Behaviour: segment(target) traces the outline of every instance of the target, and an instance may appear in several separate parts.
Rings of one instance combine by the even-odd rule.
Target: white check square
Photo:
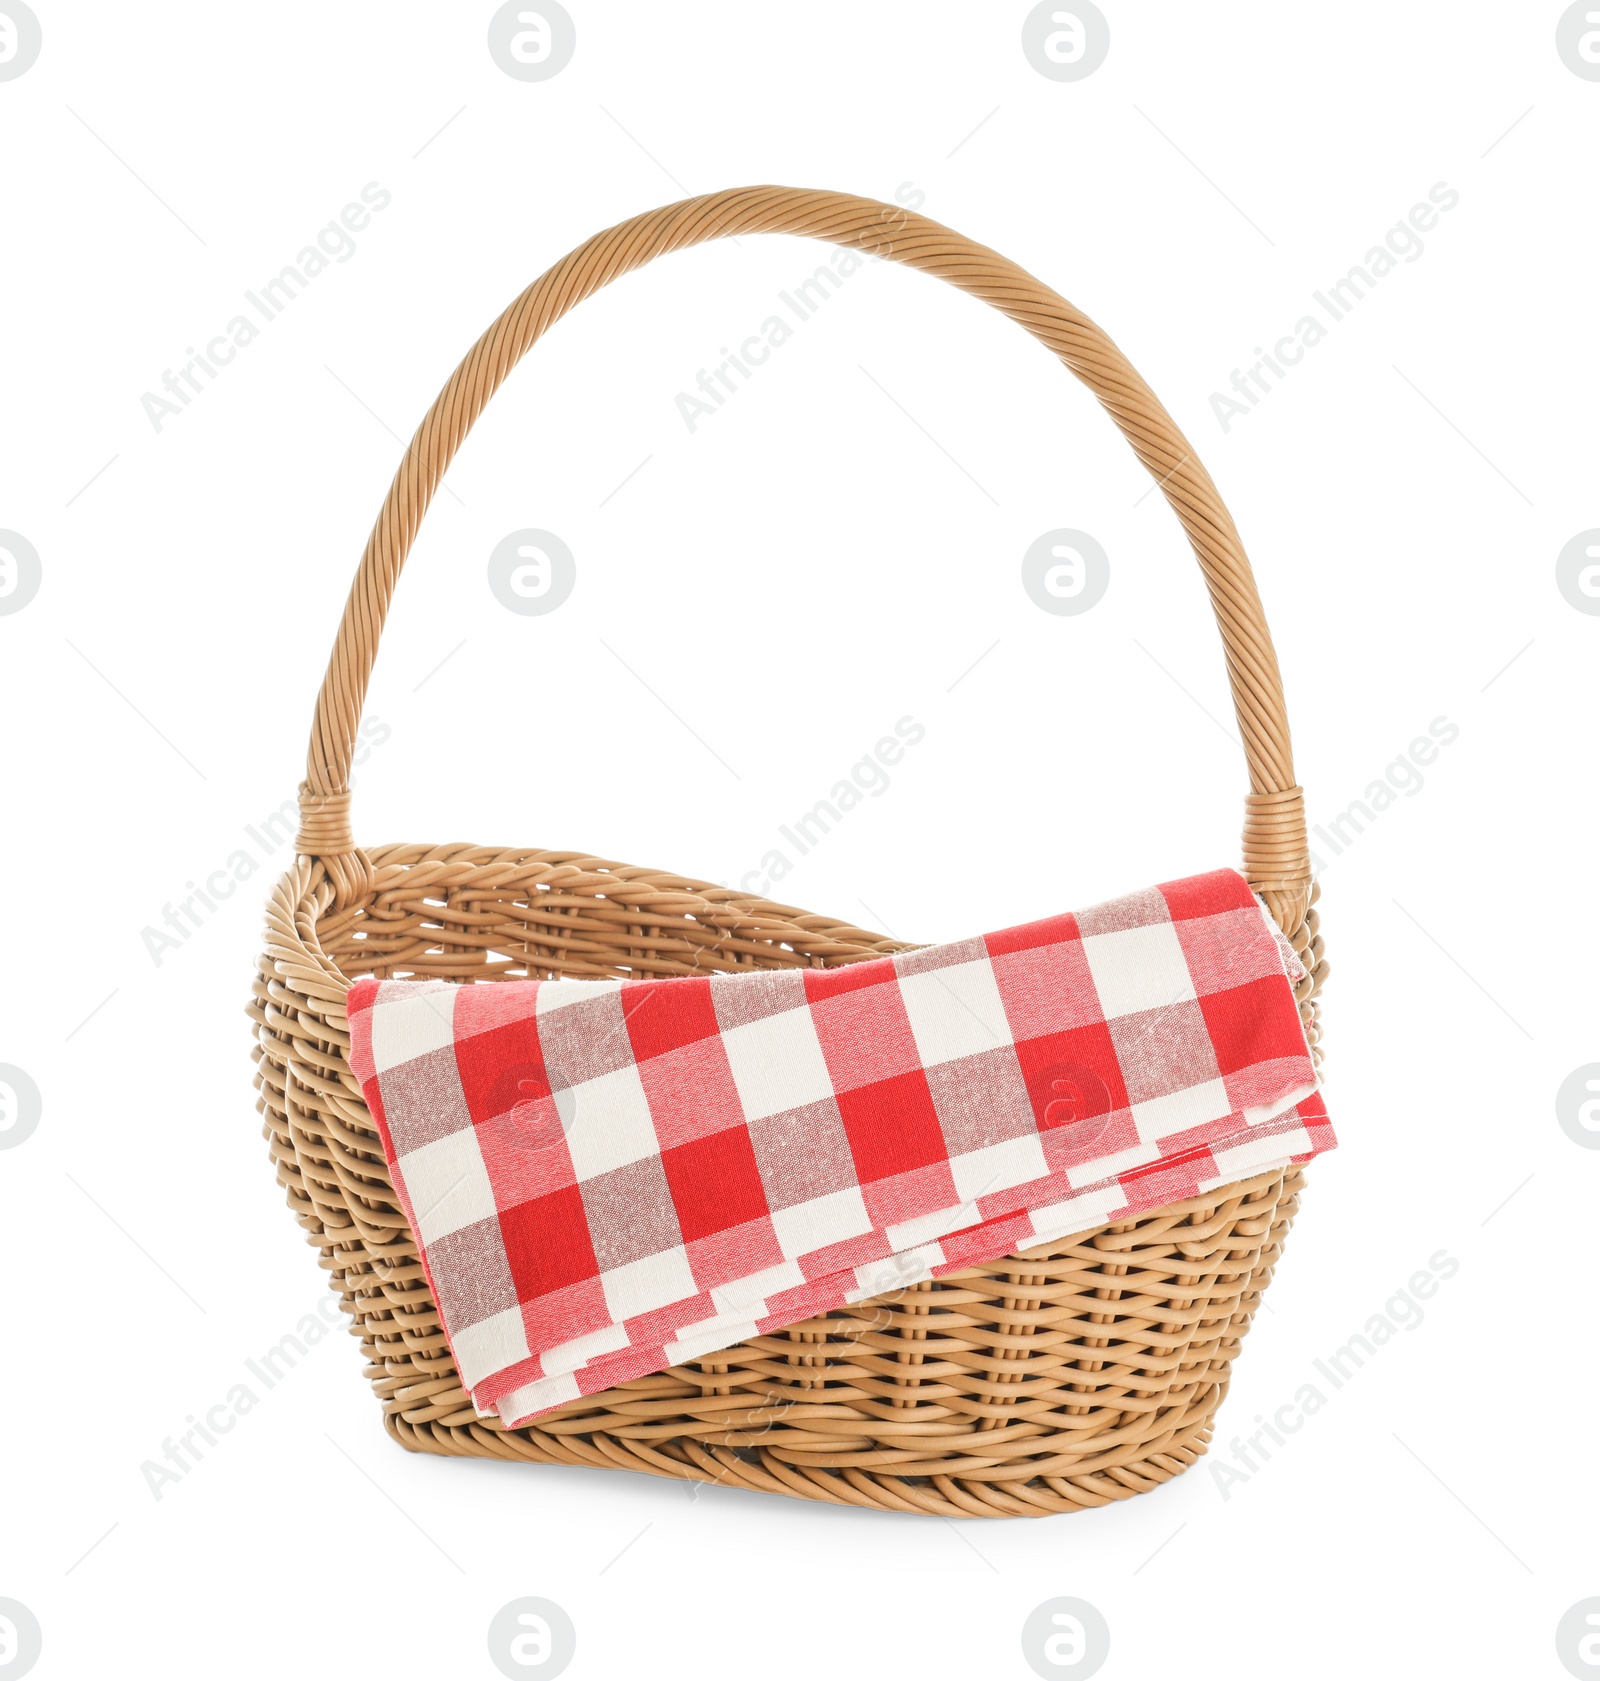
[[[885,1241],[895,1253],[915,1248],[976,1224],[983,1218],[976,1202],[965,1201],[957,1206],[937,1209],[931,1213],[885,1227]]]
[[[1316,1092],[1318,1086],[1313,1082],[1292,1090],[1272,1102],[1245,1107],[1241,1112],[1247,1127],[1256,1127],[1287,1113]]]
[[[415,1212],[418,1237],[424,1246],[497,1213],[493,1192],[474,1129],[468,1127],[410,1151],[398,1159],[399,1176],[410,1197]]]
[[[765,1299],[805,1283],[804,1271],[793,1260],[786,1260],[744,1277],[713,1288],[711,1292],[712,1303],[720,1315],[741,1312],[748,1314],[753,1311],[758,1318],[764,1311]]]
[[[563,1124],[576,1178],[582,1182],[657,1153],[659,1147],[646,1095],[636,1065],[632,1064],[557,1092],[555,1106]]]
[[[568,980],[550,981],[540,984],[536,998],[536,1016],[544,1016],[561,1008],[620,991],[622,984],[619,980],[598,979],[594,980]]]
[[[966,1203],[981,1196],[1013,1188],[1046,1176],[1050,1171],[1037,1133],[1031,1133],[951,1157],[949,1165],[958,1196]]]
[[[1161,1153],[1159,1143],[1143,1142],[1102,1156],[1070,1166],[1066,1170],[1067,1183],[1073,1187],[1092,1186],[1158,1159]]]
[[[759,1326],[754,1320],[738,1321],[718,1317],[714,1320],[697,1322],[679,1329],[675,1338],[663,1344],[663,1352],[669,1364],[674,1365],[720,1351],[759,1333]]]
[[[943,1263],[945,1257],[939,1245],[935,1243],[913,1250],[903,1250],[892,1256],[854,1268],[857,1288],[847,1293],[847,1300],[861,1300],[897,1291],[932,1278],[932,1267]]]
[[[600,1278],[608,1310],[613,1320],[619,1322],[695,1296],[697,1288],[684,1246],[678,1246],[602,1272]]]
[[[1085,937],[1081,943],[1106,1019],[1165,1008],[1196,997],[1195,987],[1173,924],[1166,922]]]
[[[613,1352],[628,1345],[628,1334],[625,1326],[619,1324],[604,1327],[552,1347],[541,1356],[541,1363],[544,1373],[548,1376],[579,1370],[597,1355]]]
[[[503,1397],[493,1405],[493,1413],[482,1416],[497,1415],[508,1424],[551,1409],[563,1403],[577,1398],[580,1392],[576,1376],[563,1373],[538,1379]]]
[[[833,1087],[809,1009],[801,1008],[785,1011],[723,1030],[722,1041],[746,1120],[755,1120],[800,1108],[832,1095]]]
[[[404,1063],[454,1044],[454,1004],[458,988],[449,984],[397,998],[380,996],[371,1013],[371,1052],[376,1072],[381,1075]]]
[[[1213,1149],[1212,1157],[1222,1177],[1201,1182],[1201,1189],[1205,1190],[1219,1184],[1232,1183],[1242,1178],[1286,1163],[1292,1156],[1310,1153],[1313,1147],[1309,1134],[1303,1127],[1273,1136],[1251,1138],[1230,1148]]]
[[[1012,1044],[1012,1035],[990,962],[984,959],[899,976],[899,987],[920,1058],[927,1067],[990,1051]]]
[[[468,1326],[456,1330],[452,1338],[454,1352],[463,1376],[470,1385],[528,1357],[530,1352],[526,1337],[525,1324],[520,1306],[512,1306]]]
[[[872,1224],[859,1188],[850,1186],[771,1213],[770,1218],[782,1253],[789,1258],[799,1257],[871,1230]]]
[[[1127,1205],[1127,1195],[1119,1185],[1113,1185],[1034,1210],[1030,1215],[1035,1234],[1025,1247],[1031,1248],[1106,1223]]]
[[[1148,1143],[1230,1116],[1232,1108],[1225,1082],[1219,1078],[1202,1082],[1165,1095],[1132,1105],[1131,1111],[1137,1133],[1142,1142]]]

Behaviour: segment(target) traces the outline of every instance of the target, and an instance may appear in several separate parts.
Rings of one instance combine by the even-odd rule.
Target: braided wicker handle
[[[349,821],[349,771],[368,682],[394,586],[425,512],[451,460],[493,393],[542,334],[586,296],[658,256],[726,236],[753,233],[801,234],[886,258],[937,276],[992,305],[1029,331],[1090,387],[1157,482],[1184,526],[1203,571],[1222,638],[1250,775],[1243,840],[1244,872],[1290,938],[1303,947],[1311,882],[1303,799],[1295,780],[1279,669],[1248,559],[1215,486],[1166,410],[1103,331],[1052,290],[997,253],[911,211],[852,195],[764,186],[724,191],[661,207],[596,235],[541,276],[490,326],[449,379],[409,444],[361,559],[318,699],[300,800],[299,853],[323,863],[341,906],[371,890],[371,864],[354,844]]]

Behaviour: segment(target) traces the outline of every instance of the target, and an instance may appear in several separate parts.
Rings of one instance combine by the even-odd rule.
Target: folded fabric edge
[[[691,1327],[692,1339],[680,1336],[671,1343],[620,1347],[600,1353],[570,1371],[542,1376],[508,1389],[489,1378],[472,1392],[473,1405],[481,1417],[498,1419],[505,1428],[516,1428],[563,1405],[630,1380],[702,1358],[754,1336],[783,1329],[835,1307],[866,1300],[1015,1253],[1060,1242],[1074,1234],[1153,1211],[1188,1196],[1206,1195],[1265,1173],[1305,1162],[1337,1145],[1320,1098],[1313,1094],[1300,1107],[1302,1124],[1294,1130],[1263,1136],[1258,1129],[1242,1128],[1194,1154],[1208,1154],[1220,1173],[1197,1181],[1187,1196],[1173,1197],[1164,1177],[1175,1163],[1153,1163],[1146,1195],[1121,1185],[1090,1187],[1059,1204],[993,1217],[941,1240],[982,1241],[991,1228],[997,1247],[921,1265],[867,1287],[856,1284],[856,1268],[810,1281],[802,1294],[813,1306],[737,1318],[727,1314]],[[1018,1230],[1024,1220],[1035,1225],[1031,1233]]]
[[[1280,927],[1262,896],[1252,891],[1256,906],[1277,948],[1287,979],[1293,984],[1305,979],[1308,972],[1287,936]]]
[[[1232,1159],[1247,1163],[1270,1148],[1294,1119],[1316,1114],[1326,1123],[1314,1080],[1296,1085],[1272,1101],[1235,1111],[1227,1131],[1167,1154],[1152,1144],[1099,1160],[1094,1178],[1084,1177],[1084,1164],[1062,1167],[1047,1176],[983,1195],[981,1199],[883,1229],[886,1252],[838,1274],[826,1273],[781,1284],[758,1276],[718,1286],[707,1305],[718,1310],[682,1326],[709,1350],[740,1340],[748,1324],[794,1307],[783,1322],[792,1324],[818,1310],[810,1305],[834,1277],[848,1279],[829,1296],[829,1302],[861,1300],[936,1275],[907,1261],[929,1251],[938,1261],[953,1247],[958,1265],[972,1265],[1042,1240],[1027,1223],[1038,1211],[1059,1209],[1082,1230],[1126,1208],[1128,1186],[1143,1182],[1172,1183],[1171,1174],[1187,1163],[1228,1158],[1230,1178],[1246,1177],[1259,1170],[1247,1165],[1232,1173]],[[483,1371],[481,1361],[464,1360],[450,1339],[461,1376],[482,1413],[530,1382],[581,1371],[595,1359],[621,1354],[631,1340],[623,1324],[604,1325],[567,1343]],[[1002,1234],[980,1255],[972,1251],[987,1233]],[[1024,1232],[1019,1244],[1002,1240],[1020,1224]],[[669,1350],[685,1340],[681,1333],[667,1342]],[[1173,1196],[1140,1203],[1141,1211]],[[805,1263],[802,1255],[783,1270]],[[689,1309],[692,1297],[677,1306]]]
[[[1070,1167],[984,1199],[982,1212],[972,1203],[944,1211],[937,1223],[920,1222],[913,1235],[904,1226],[899,1244],[878,1257],[769,1290],[733,1297],[725,1287],[713,1293],[719,1311],[679,1325],[663,1345],[657,1336],[637,1346],[667,1348],[668,1364],[740,1341],[753,1323],[789,1325],[838,1304],[859,1301],[1056,1238],[1252,1176],[1286,1153],[1282,1142],[1293,1123],[1318,1127],[1312,1155],[1336,1144],[1315,1084],[1302,1086],[1266,1120],[1250,1111],[1236,1112],[1229,1131],[1169,1155],[1141,1155],[1091,1180],[1079,1181]],[[559,1346],[496,1368],[467,1383],[482,1413],[532,1382],[582,1371],[598,1358],[610,1369],[633,1342],[625,1326],[613,1323]],[[1209,1160],[1222,1174],[1200,1182],[1182,1171]],[[692,1342],[695,1353],[680,1352]]]

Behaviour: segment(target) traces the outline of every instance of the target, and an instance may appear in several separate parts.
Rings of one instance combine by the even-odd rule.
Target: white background
[[[553,1598],[578,1627],[573,1674],[1024,1675],[1021,1623],[1047,1597],[1086,1598],[1111,1626],[1106,1677],[1557,1676],[1556,1620],[1600,1585],[1595,1549],[1593,1195],[1600,1162],[1556,1125],[1558,1084],[1600,1054],[1592,957],[1596,619],[1561,598],[1555,555],[1600,516],[1594,473],[1597,84],[1562,65],[1550,3],[1311,7],[1109,0],[1110,56],[1078,83],[1038,75],[1020,50],[1023,4],[664,6],[572,0],[577,54],[547,82],[512,80],[486,51],[489,4],[234,8],[36,2],[44,52],[0,93],[5,193],[0,520],[39,550],[43,587],[0,627],[6,794],[1,1054],[44,1094],[38,1131],[0,1157],[0,1263],[6,1283],[0,1589],[40,1619],[43,1675],[492,1674],[484,1631],[513,1596]],[[1299,1224],[1237,1371],[1212,1457],[1157,1492],[1092,1514],[979,1524],[879,1515],[622,1474],[406,1456],[383,1434],[353,1340],[332,1334],[159,1501],[141,1469],[320,1301],[323,1278],[276,1189],[254,1109],[244,1004],[276,856],[157,965],[142,935],[295,790],[317,682],[363,539],[409,432],[477,332],[533,277],[598,228],[686,194],[768,180],[903,198],[1019,261],[1103,323],[1169,405],[1236,512],[1277,637],[1311,819],[1326,826],[1442,717],[1460,736],[1324,870],[1326,1087],[1342,1147],[1314,1167]],[[952,290],[884,263],[856,275],[722,410],[689,432],[673,399],[828,254],[793,239],[750,238],[668,258],[595,298],[535,349],[461,453],[399,589],[368,706],[391,730],[358,775],[357,838],[574,847],[732,883],[906,714],[927,737],[773,894],[922,941],[1001,927],[1235,860],[1244,779],[1215,628],[1179,527],[1097,405],[1026,335]],[[156,431],[140,402],[373,181],[393,202],[203,393]],[[1269,396],[1224,433],[1210,401],[1441,181],[1460,202]],[[1212,1469],[1443,1249],[1460,1270],[1267,1465],[1222,1492]],[[486,587],[488,551],[519,526],[555,530],[578,557],[572,599],[544,618],[507,613]],[[1111,556],[1108,594],[1081,617],[1041,613],[1020,586],[1022,550],[1054,526],[1090,531]]]

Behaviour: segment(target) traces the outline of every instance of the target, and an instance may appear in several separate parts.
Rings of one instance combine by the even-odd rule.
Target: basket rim
[[[322,858],[298,856],[277,879],[267,907],[266,953],[276,964],[288,960],[295,981],[313,979],[337,989],[336,997],[319,988],[313,995],[340,1008],[359,976],[349,977],[325,947],[323,933],[352,925],[384,891],[405,882],[407,872],[433,864],[491,875],[506,866],[549,865],[550,877],[569,873],[572,884],[608,877],[622,883],[644,880],[648,893],[672,896],[672,907],[629,907],[662,924],[680,921],[687,910],[706,913],[704,922],[758,918],[768,940],[786,927],[816,943],[821,935],[856,944],[855,955],[838,954],[846,963],[918,948],[921,943],[900,941],[818,913],[672,871],[625,864],[582,849],[488,847],[465,842],[433,843],[394,842],[363,848],[374,869],[367,889],[346,905],[338,903],[338,886]],[[497,978],[489,975],[448,978],[451,984],[465,985]],[[826,967],[796,952],[797,962],[769,967]],[[727,973],[738,965],[707,966],[706,973]],[[313,976],[304,971],[306,961],[314,966]]]

